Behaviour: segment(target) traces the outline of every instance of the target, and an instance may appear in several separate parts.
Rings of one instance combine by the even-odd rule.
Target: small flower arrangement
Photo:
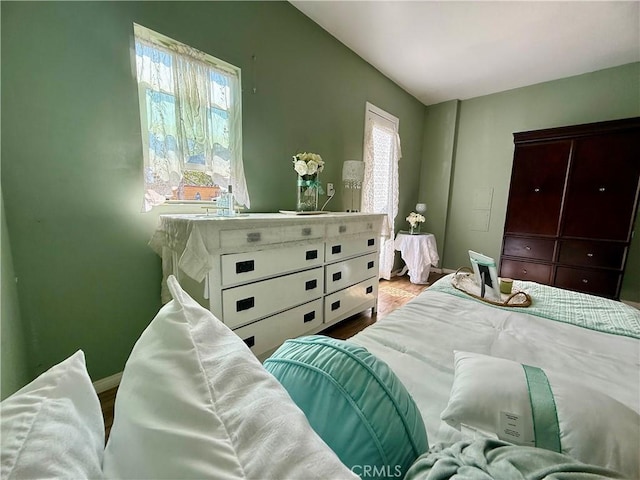
[[[313,175],[322,171],[324,167],[324,162],[319,154],[305,152],[303,153],[299,153],[293,156],[293,165],[294,169],[300,176]]]
[[[425,222],[425,218],[424,216],[420,214],[415,212],[411,212],[407,218],[406,216],[406,220],[410,225],[411,229],[411,233],[413,233],[417,225],[419,231],[419,224]]]

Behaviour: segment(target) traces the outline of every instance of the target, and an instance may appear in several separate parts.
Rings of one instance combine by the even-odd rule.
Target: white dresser
[[[286,339],[318,332],[339,321],[370,308],[375,309],[377,304],[379,247],[380,232],[384,215],[356,213],[329,213],[319,215],[252,214],[231,218],[202,215],[162,215],[150,244],[163,260],[163,301],[167,301],[164,282],[169,274],[174,274],[186,290],[240,336],[258,357],[265,358]]]

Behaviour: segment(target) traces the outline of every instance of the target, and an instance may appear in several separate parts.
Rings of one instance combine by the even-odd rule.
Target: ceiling
[[[489,2],[479,1],[327,1],[290,0],[294,6],[389,78],[426,105],[454,99],[466,99],[633,62],[640,61],[640,2],[606,1],[602,2],[582,1]]]

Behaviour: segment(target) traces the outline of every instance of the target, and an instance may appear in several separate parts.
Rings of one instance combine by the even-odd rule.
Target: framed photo
[[[481,297],[489,296],[497,300],[501,299],[496,263],[494,259],[479,253],[469,250],[469,255],[475,278],[476,284],[480,287]]]

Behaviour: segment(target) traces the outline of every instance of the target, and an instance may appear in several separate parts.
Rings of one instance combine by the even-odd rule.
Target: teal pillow
[[[386,363],[378,359],[364,348],[344,341],[322,336],[309,336],[286,341],[263,365],[279,380],[295,402],[304,412],[313,428],[338,456],[342,462],[363,478],[403,478],[415,459],[428,450],[427,436],[423,420],[415,403],[403,385]]]

